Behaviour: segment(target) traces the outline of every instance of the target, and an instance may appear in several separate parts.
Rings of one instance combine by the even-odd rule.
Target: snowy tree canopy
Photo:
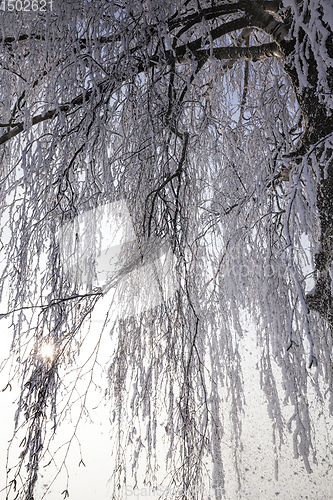
[[[200,498],[200,485],[211,480],[218,499],[223,498],[224,460],[221,445],[224,418],[233,422],[233,446],[236,471],[242,444],[243,379],[239,345],[247,340],[243,322],[254,322],[262,355],[260,364],[261,384],[267,400],[277,455],[285,432],[293,433],[295,459],[301,459],[310,473],[313,456],[313,427],[307,402],[309,386],[316,388],[319,400],[333,413],[332,329],[333,325],[332,270],[333,246],[333,10],[330,0],[179,0],[61,1],[31,3],[39,8],[25,12],[5,1],[0,17],[1,196],[2,292],[1,318],[11,318],[13,330],[11,378],[20,380],[22,390],[16,415],[16,433],[24,433],[18,465],[8,472],[8,498],[32,500],[41,462],[45,458],[49,441],[64,416],[57,399],[73,404],[75,391],[63,375],[74,365],[83,340],[82,333],[96,304],[115,289],[118,297],[117,318],[107,325],[116,346],[108,368],[109,396],[114,403],[113,423],[118,436],[113,498],[124,498],[127,451],[132,458],[130,468],[135,477],[141,456],[147,461],[146,480],[154,484],[157,467],[157,424],[162,413],[165,417],[166,466],[170,481],[182,487],[181,499]],[[102,235],[109,230],[106,220],[122,227],[120,260],[102,286],[98,278],[97,260],[102,253]],[[149,292],[161,285],[161,299],[147,306]],[[284,395],[279,394],[275,365],[279,369]],[[281,408],[286,403],[293,411],[287,422]],[[169,271],[161,272],[161,256],[169,261]],[[101,207],[107,207],[108,215],[101,228]],[[140,287],[133,284],[133,272],[141,277]],[[134,314],[133,303],[147,304]],[[222,406],[227,402],[229,414],[222,417]]]

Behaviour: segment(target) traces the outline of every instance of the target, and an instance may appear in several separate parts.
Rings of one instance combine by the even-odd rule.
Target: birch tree
[[[113,426],[118,435],[113,498],[123,498],[126,485],[126,453],[130,453],[134,478],[142,455],[147,461],[147,481],[154,483],[158,463],[156,430],[161,414],[166,415],[165,436],[168,452],[165,466],[170,480],[181,488],[180,499],[200,499],[200,487],[210,480],[218,499],[223,497],[225,472],[221,443],[224,431],[221,408],[227,397],[234,436],[233,444],[236,470],[241,451],[244,395],[239,345],[246,340],[243,325],[246,317],[255,323],[262,354],[260,365],[262,389],[267,397],[276,454],[287,431],[293,434],[295,459],[303,460],[309,473],[314,452],[311,416],[307,402],[310,383],[333,413],[332,362],[333,114],[333,9],[329,0],[186,0],[65,1],[59,2],[29,2],[29,11],[23,11],[21,2],[3,2],[1,16],[0,104],[1,108],[1,156],[2,316],[13,319],[12,378],[20,380],[22,389],[16,414],[16,433],[24,432],[18,466],[8,471],[7,498],[33,500],[41,461],[45,458],[50,437],[63,417],[56,399],[60,392],[70,406],[73,392],[62,375],[76,361],[82,340],[81,333],[99,300],[116,287],[121,311],[110,328],[116,346],[109,369],[109,396],[114,402]],[[118,204],[127,207],[136,246],[124,248],[116,276],[102,289],[96,280],[96,260],[100,252],[100,229],[91,220],[82,235],[74,232],[79,217],[105,206]],[[127,276],[158,257],[163,246],[173,255],[176,286],[160,303],[137,314],[131,313],[132,302],[139,299],[130,288]],[[66,236],[63,245],[74,255],[77,248],[90,248],[90,252],[69,274],[59,236],[73,227],[74,237]],[[279,367],[285,392],[284,399],[293,410],[291,420],[285,420],[272,364]],[[52,345],[52,354],[41,355],[43,345]],[[203,465],[208,456],[212,468]]]

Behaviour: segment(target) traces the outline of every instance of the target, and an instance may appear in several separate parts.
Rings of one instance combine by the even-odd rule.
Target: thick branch
[[[266,0],[268,1],[262,0],[257,0],[257,2],[256,3],[261,6],[264,10],[270,13],[276,13],[280,10],[282,2],[279,0]]]
[[[171,31],[180,26],[184,26],[188,29],[196,24],[199,24],[203,19],[208,20],[216,19],[220,16],[240,11],[244,11],[244,2],[240,2],[236,4],[220,5],[213,6],[202,10],[198,13],[191,14],[183,17],[167,21],[168,28]],[[23,33],[17,37],[13,36],[8,36],[4,38],[0,38],[0,42],[9,45],[15,42],[19,42],[31,40],[45,40],[44,36],[33,34],[27,34]],[[101,36],[95,40],[91,40],[91,43],[95,43],[106,44],[121,40],[121,35],[117,36],[111,35],[113,36]],[[82,49],[87,46],[87,39],[83,38],[79,38],[78,41]],[[151,25],[149,30],[156,31],[156,25]]]
[[[216,5],[202,10],[198,13],[191,14],[180,18],[173,19],[167,22],[170,31],[178,27],[183,26],[190,27],[201,22],[204,18],[206,21],[218,18],[220,16],[240,11],[244,11],[244,2],[240,2],[235,4],[230,4]]]
[[[227,59],[234,60],[242,59],[256,61],[268,57],[283,57],[276,42],[271,43],[252,47],[221,47],[213,49],[213,56],[219,60],[223,60]],[[211,49],[200,49],[202,42],[201,38],[190,43],[176,48],[175,51],[167,51],[165,55],[167,64],[171,64],[175,60],[179,63],[184,62],[186,53],[192,53],[196,60],[202,63],[210,57],[211,53]],[[93,92],[93,88],[81,94],[69,103],[60,106],[56,109],[50,110],[44,114],[37,115],[32,118],[31,125],[35,125],[53,118],[59,112],[67,112],[85,102],[89,101]],[[249,19],[245,17],[224,24],[211,31],[211,38],[214,40],[229,32],[248,27],[252,23]],[[24,122],[19,122],[13,129],[4,134],[0,138],[0,145],[8,141],[20,133],[24,130]],[[144,65],[140,62],[135,69],[138,74],[160,63],[160,57],[156,56],[151,58],[148,65]],[[99,90],[102,92],[106,90],[109,83],[105,80],[98,85]],[[123,81],[125,76],[119,76],[119,81]]]
[[[276,57],[283,58],[283,55],[280,50],[278,46],[275,42],[272,42],[267,44],[263,44],[259,46],[245,47],[222,47],[213,49],[212,54],[216,59],[223,60],[229,59],[230,60],[236,60],[241,59],[246,60],[250,60],[255,62],[261,59],[269,57]],[[195,56],[199,61],[203,58],[208,59],[211,53],[210,49],[204,50],[199,50],[195,52]]]
[[[236,60],[240,59],[256,61],[268,57],[278,57],[282,58],[283,56],[276,43],[272,43],[249,47],[228,47],[214,48],[212,54],[216,59],[223,60],[227,59],[232,60]],[[51,119],[59,112],[67,112],[80,105],[90,100],[94,90],[90,89],[79,95],[69,103],[60,106],[56,109],[50,110],[46,113],[37,115],[32,118],[31,124],[35,125]],[[24,122],[20,122],[11,130],[0,137],[0,145],[5,143],[23,131],[24,127]],[[202,62],[208,60],[211,54],[211,49],[206,49],[202,50],[196,50],[193,54],[196,60]],[[184,62],[187,46],[183,46],[176,49],[176,61],[180,63]],[[168,65],[175,59],[173,51],[166,52],[166,61]],[[99,90],[102,92],[108,88],[109,82],[105,80],[98,85]],[[160,60],[153,58],[149,62],[149,67],[156,65]],[[137,67],[137,74],[149,68],[144,68],[141,62]]]
[[[67,112],[71,110],[75,107],[89,101],[92,95],[94,90],[90,89],[81,94],[74,99],[69,103],[60,106],[56,109],[50,110],[43,114],[35,115],[31,121],[31,125],[35,125],[51,119],[59,112]],[[24,130],[24,122],[20,122],[11,130],[0,137],[0,145],[8,141],[20,133]],[[108,81],[105,80],[98,85],[98,89],[102,92],[106,90],[109,84]]]
[[[222,36],[232,32],[246,28],[251,26],[251,22],[247,17],[243,17],[223,24],[210,32],[210,38],[212,41],[216,40]],[[176,48],[176,57],[178,58],[184,55],[189,51],[193,52],[202,47],[204,43],[201,37],[198,39],[193,41]]]
[[[217,5],[201,10],[200,12],[167,21],[168,28],[171,31],[183,25],[186,31],[196,24],[198,24],[204,20],[209,21],[228,14],[244,11],[244,2],[240,2],[235,4]],[[276,13],[279,9],[279,2],[275,0],[272,1],[259,1],[260,7],[257,3],[251,2],[246,8],[247,14],[255,17],[259,20],[255,27],[259,27],[270,33],[267,29],[272,30],[272,22],[274,22],[274,28],[277,24],[282,25],[266,12]],[[229,32],[245,27],[241,19],[237,19],[228,23],[224,23],[212,31],[213,40]],[[34,40],[40,40],[45,41],[45,37],[40,35],[32,34],[22,34],[18,37],[12,36],[8,36],[4,38],[0,38],[0,42],[9,45],[15,42]],[[91,40],[91,43],[95,43],[106,44],[121,40],[121,36],[101,36],[95,40]],[[82,49],[87,46],[87,39],[79,37],[78,41]],[[156,25],[151,25],[150,30],[156,29]],[[198,43],[198,40],[193,43]],[[250,24],[248,21],[247,26]]]
[[[268,34],[272,36],[275,42],[280,45],[288,34],[288,30],[282,22],[276,20],[272,15],[267,12],[256,3],[254,2],[248,2],[247,6],[246,11],[250,18],[253,26],[263,30]]]

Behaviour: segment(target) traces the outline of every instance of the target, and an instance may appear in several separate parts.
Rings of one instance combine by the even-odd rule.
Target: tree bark
[[[317,184],[316,201],[319,217],[320,232],[319,247],[315,257],[316,283],[314,289],[306,297],[307,304],[310,309],[316,311],[329,322],[332,332],[333,330],[333,299],[331,286],[332,282],[330,271],[333,261],[333,149],[324,149],[324,142],[333,132],[333,113],[325,103],[325,94],[320,92],[318,82],[319,68],[311,48],[302,55],[306,60],[308,71],[307,77],[308,85],[301,87],[297,70],[296,60],[297,56],[294,40],[289,41],[281,40],[280,44],[286,59],[285,70],[292,83],[302,112],[304,131],[303,135],[297,148],[291,156],[295,161],[300,162],[303,156],[311,151],[315,153],[317,162],[319,166],[320,178]],[[333,59],[333,35],[331,32],[326,45],[329,57]],[[327,82],[333,95],[333,68],[328,68]],[[298,38],[303,41],[307,34],[299,27]],[[328,29],[327,24],[324,29]]]

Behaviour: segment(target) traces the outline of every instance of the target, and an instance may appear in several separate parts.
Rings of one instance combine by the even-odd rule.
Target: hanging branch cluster
[[[118,309],[112,310],[114,350],[108,371],[117,444],[114,471],[114,498],[122,498],[126,487],[126,453],[131,454],[133,477],[137,479],[140,456],[146,457],[146,481],[156,485],[159,438],[167,443],[165,466],[171,484],[181,487],[181,499],[202,498],[206,481],[215,488],[217,500],[224,497],[223,414],[232,421],[234,464],[239,483],[242,441],[243,384],[241,350],[246,313],[257,326],[257,337],[261,350],[261,386],[268,399],[276,457],[281,449],[284,431],[292,431],[296,458],[300,455],[309,473],[315,453],[308,400],[308,373],[316,368],[315,387],[323,402],[326,396],[333,410],[331,261],[332,257],[333,48],[333,23],[328,0],[293,2],[287,9],[280,1],[138,0],[119,1],[60,3],[46,13],[7,13],[1,19],[0,103],[1,111],[1,241],[5,253],[0,290],[4,298],[8,288],[8,304],[0,311],[1,318],[12,317],[13,341],[10,355],[19,360],[10,376],[21,380],[22,392],[17,410],[15,435],[23,436],[19,465],[8,472],[7,498],[32,500],[41,464],[47,460],[52,434],[66,414],[57,401],[58,393],[69,407],[73,402],[73,384],[66,377],[66,370],[79,361],[78,354],[83,342],[95,341],[85,329],[98,300],[116,288]],[[123,230],[121,266],[105,287],[98,286],[97,261],[103,251],[104,228],[98,218],[98,207],[107,208]],[[287,423],[272,366],[279,367],[286,401],[295,411]],[[160,256],[169,255],[175,280],[171,294],[164,282]],[[92,348],[89,388],[93,386],[101,340],[99,335]],[[134,303],[149,304],[152,289],[161,297],[154,305],[134,315]],[[43,344],[52,344],[55,358],[46,361],[40,354]],[[80,396],[82,418],[87,394]],[[68,497],[70,484],[62,492]]]

